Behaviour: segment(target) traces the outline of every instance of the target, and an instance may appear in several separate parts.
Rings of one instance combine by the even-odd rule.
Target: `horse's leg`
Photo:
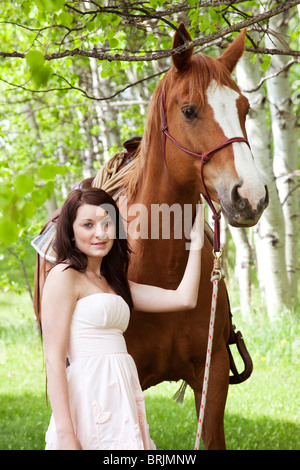
[[[204,444],[206,450],[222,450],[226,449],[224,428],[224,415],[229,383],[229,362],[228,355],[225,344],[221,347],[212,355],[211,363],[208,386],[206,403],[203,426],[202,433],[202,437]],[[202,390],[202,381],[201,383],[200,390],[194,390],[195,400],[198,419],[201,402]]]

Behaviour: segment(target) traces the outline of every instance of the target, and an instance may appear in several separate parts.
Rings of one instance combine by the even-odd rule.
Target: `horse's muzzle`
[[[225,198],[219,195],[220,202],[222,209],[222,211],[227,221],[231,226],[238,227],[250,227],[255,225],[259,220],[263,212],[268,205],[269,201],[269,195],[267,186],[265,184],[265,195],[259,201],[255,208],[250,204],[247,198],[241,196],[238,190],[240,186],[236,185],[231,189],[230,199]]]

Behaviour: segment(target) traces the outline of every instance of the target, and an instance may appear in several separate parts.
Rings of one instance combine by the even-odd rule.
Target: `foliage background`
[[[33,284],[34,262],[30,241],[39,231],[52,211],[60,205],[71,188],[84,177],[93,176],[107,158],[122,147],[123,141],[133,135],[142,135],[149,100],[158,80],[170,66],[172,37],[177,24],[183,20],[188,27],[197,50],[217,57],[242,27],[248,26],[246,48],[263,77],[268,76],[272,53],[263,43],[269,23],[268,11],[289,7],[288,45],[283,52],[293,61],[287,69],[293,100],[293,111],[298,119],[296,131],[299,140],[299,1],[257,1],[214,2],[150,0],[146,2],[106,1],[22,0],[4,1],[1,20],[0,75],[0,273],[1,304],[0,325],[0,449],[35,449],[43,447],[44,433],[50,413],[44,402],[44,370],[41,344],[33,315],[31,300]],[[299,378],[295,372],[299,366],[299,305],[270,323],[267,317],[256,278],[255,258],[251,263],[253,290],[251,311],[247,317],[242,314],[235,276],[236,246],[229,239],[228,252],[228,287],[236,323],[243,333],[254,360],[254,375],[244,384],[230,388],[226,418],[228,448],[236,449],[299,449]],[[149,391],[148,402],[150,428],[159,449],[193,448],[196,423],[193,400],[189,391],[183,407],[173,403],[171,397],[177,386],[165,384]],[[271,116],[267,104],[265,110],[271,141]],[[261,86],[267,103],[266,82]],[[264,15],[258,24],[254,20],[257,15]]]
[[[181,46],[181,50],[195,45],[197,53],[202,52],[218,57],[242,27],[247,26],[246,50],[251,56],[251,61],[260,72],[263,80],[261,87],[270,140],[272,146],[271,120],[265,79],[270,73],[269,69],[274,50],[265,47],[265,35],[274,39],[280,37],[281,41],[275,52],[292,59],[285,66],[290,84],[295,115],[299,117],[299,0],[280,1],[269,0],[259,1],[179,1],[152,0],[147,2],[105,1],[21,0],[4,1],[1,21],[0,118],[0,224],[1,256],[6,264],[18,262],[25,275],[27,267],[22,261],[30,241],[56,207],[60,206],[70,189],[83,178],[94,176],[99,166],[123,145],[124,140],[134,135],[142,135],[149,101],[157,82],[171,64],[172,38],[179,22],[184,21],[192,35],[192,42]],[[283,15],[288,24],[288,37],[275,32],[270,35],[270,22],[276,13]],[[4,274],[0,281],[3,286],[9,287],[15,282]],[[292,168],[296,195],[298,171]],[[299,126],[297,121],[296,131],[299,140]],[[299,212],[293,216],[299,218]],[[297,238],[298,232],[292,235]]]

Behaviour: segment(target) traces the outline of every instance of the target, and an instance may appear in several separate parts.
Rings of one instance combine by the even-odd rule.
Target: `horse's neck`
[[[176,285],[178,278],[182,276],[188,255],[186,244],[190,231],[192,219],[194,215],[197,201],[197,195],[180,186],[175,183],[164,162],[163,156],[154,151],[149,151],[143,173],[141,183],[134,199],[128,203],[127,209],[128,231],[132,234],[134,230],[134,224],[138,217],[138,227],[140,231],[142,223],[145,230],[142,237],[136,240],[129,237],[130,244],[135,254],[132,258],[131,267],[131,279],[139,282],[150,283],[156,282],[169,287]],[[173,213],[177,218],[177,225],[175,226]],[[157,215],[160,209],[162,211],[158,220]],[[162,227],[167,233],[162,234]],[[159,219],[159,227],[156,225]],[[146,228],[148,234],[145,236]]]
[[[170,173],[164,159],[162,147],[159,145],[155,145],[156,139],[153,138],[153,142],[148,150],[145,164],[141,175],[136,194],[132,203],[141,203],[149,207],[153,204],[166,204],[171,205],[176,203],[183,204],[195,204],[197,201],[197,196],[193,188],[179,185]],[[160,135],[156,137],[161,137]]]

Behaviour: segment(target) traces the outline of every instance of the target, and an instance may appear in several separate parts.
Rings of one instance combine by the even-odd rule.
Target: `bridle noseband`
[[[167,137],[181,150],[188,154],[193,156],[201,160],[201,180],[204,188],[205,194],[202,195],[206,201],[211,209],[213,213],[213,218],[215,227],[214,232],[214,251],[219,253],[220,249],[220,232],[219,223],[221,216],[221,210],[217,211],[214,206],[210,197],[204,181],[203,169],[205,164],[207,163],[216,152],[233,143],[238,142],[242,142],[247,144],[250,149],[250,145],[247,139],[243,137],[233,137],[225,141],[219,145],[208,152],[202,154],[198,154],[187,149],[182,146],[169,134],[167,125],[165,109],[165,94],[163,90],[161,97],[161,105],[162,125],[161,130],[164,136],[163,149],[164,161],[167,167],[166,156],[166,141]]]

